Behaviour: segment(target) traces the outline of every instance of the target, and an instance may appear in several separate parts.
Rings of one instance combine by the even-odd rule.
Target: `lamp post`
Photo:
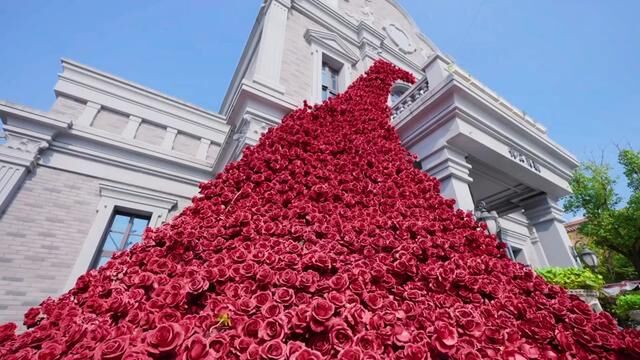
[[[599,260],[596,254],[592,250],[585,246],[580,246],[580,251],[577,251],[576,247],[583,244],[580,242],[576,242],[575,246],[571,247],[573,255],[576,260],[579,264],[583,264],[593,271],[599,264]]]
[[[508,257],[515,261],[515,258],[511,248],[508,243],[504,242],[501,236],[501,228],[500,224],[498,220],[498,216],[496,211],[488,211],[485,201],[480,201],[476,206],[475,213],[475,217],[477,221],[485,224],[487,228],[487,232],[491,235],[495,235],[500,242],[505,244]]]
[[[599,263],[597,255],[591,250],[590,249],[585,247],[578,254],[580,261],[584,263],[587,267],[593,270],[597,267]]]

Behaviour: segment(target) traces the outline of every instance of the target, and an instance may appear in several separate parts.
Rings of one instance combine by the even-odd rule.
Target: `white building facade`
[[[198,183],[208,179],[240,156],[243,149],[256,143],[263,132],[307,99],[314,104],[343,90],[377,58],[385,59],[413,73],[419,80],[415,85],[397,84],[392,91],[393,122],[408,150],[417,154],[423,169],[440,180],[443,195],[456,199],[459,208],[472,211],[480,201],[499,214],[503,240],[510,245],[516,260],[535,267],[576,265],[557,199],[569,193],[568,179],[578,160],[550,139],[544,128],[462,70],[423,35],[405,11],[394,0],[267,0],[261,8],[219,112],[212,112],[69,60],[62,60],[62,71],[55,86],[55,101],[48,112],[0,101],[0,113],[7,139],[0,149],[0,322],[21,320],[22,313],[48,296],[57,296],[71,287],[80,274],[107,261],[112,252],[124,249],[139,240],[144,227],[159,225],[181,210],[198,191]]]

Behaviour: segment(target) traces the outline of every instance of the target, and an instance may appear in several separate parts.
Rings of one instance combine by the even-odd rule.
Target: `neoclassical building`
[[[255,144],[262,133],[307,99],[315,104],[343,90],[377,58],[385,59],[413,73],[419,80],[415,85],[395,84],[389,99],[394,114],[392,120],[406,147],[418,156],[422,169],[440,180],[443,195],[457,200],[457,207],[472,211],[480,200],[499,215],[502,239],[509,244],[515,260],[534,266],[576,266],[557,199],[569,193],[568,180],[578,161],[548,136],[545,128],[460,68],[421,32],[407,13],[394,0],[267,0],[261,8],[219,111],[210,111],[67,59],[61,61],[62,69],[54,88],[55,98],[49,110],[38,110],[1,100],[0,114],[7,140],[0,147],[0,322],[20,320],[25,310],[49,296],[57,296],[72,286],[80,274],[105,262],[113,253],[139,241],[144,227],[160,225],[182,209],[198,191],[198,183],[221,171],[226,164],[239,158],[244,148]]]

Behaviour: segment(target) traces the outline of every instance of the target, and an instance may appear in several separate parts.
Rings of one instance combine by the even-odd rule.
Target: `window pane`
[[[123,233],[126,229],[130,220],[130,217],[126,215],[122,214],[116,214],[113,221],[111,228],[112,231],[115,231]]]
[[[101,256],[98,262],[96,267],[99,267],[105,264],[110,258],[110,257]]]
[[[141,236],[139,235],[130,235],[125,246],[125,249],[129,249],[132,246],[137,243],[141,240]]]
[[[115,232],[109,232],[106,237],[102,250],[114,251],[119,250],[121,245],[122,241],[123,234]]]
[[[149,220],[144,218],[134,218],[132,227],[130,233],[136,235],[141,235],[144,231],[144,229],[148,226],[149,222]]]
[[[329,79],[328,68],[326,64],[323,64],[322,69],[322,85],[327,86],[329,85]]]

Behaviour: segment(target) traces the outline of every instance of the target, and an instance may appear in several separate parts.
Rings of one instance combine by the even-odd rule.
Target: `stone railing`
[[[408,90],[392,107],[392,119],[396,118],[407,109],[429,90],[429,82],[425,76]]]

